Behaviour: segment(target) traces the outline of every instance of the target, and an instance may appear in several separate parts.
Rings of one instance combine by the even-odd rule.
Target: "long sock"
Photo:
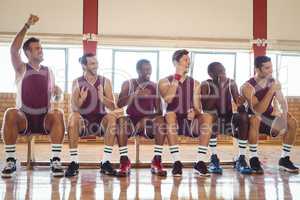
[[[16,159],[16,146],[15,144],[13,145],[4,145],[6,159],[8,158],[12,158]]]
[[[180,159],[179,146],[178,145],[174,145],[169,147],[171,155],[172,155],[173,161],[173,162],[180,161]]]
[[[246,153],[247,140],[238,140],[239,154],[240,155],[245,155]]]
[[[210,150],[212,155],[217,154],[217,149],[216,151],[217,143],[217,138],[211,138],[209,142],[209,144]]]
[[[258,157],[257,148],[258,145],[256,144],[249,144],[250,154],[250,158],[254,157]]]
[[[52,154],[52,158],[56,157],[59,158],[60,158],[60,156],[62,148],[62,144],[51,144]]]
[[[199,145],[198,148],[197,153],[198,151],[198,161],[204,161],[205,157],[206,159],[207,150],[208,152],[208,147],[206,146]]]
[[[160,156],[160,158],[163,152],[163,146],[161,145],[154,145],[154,156]]]
[[[120,157],[123,156],[127,156],[128,158],[128,146],[122,146],[124,147],[119,147],[119,151]]]
[[[104,148],[103,152],[103,156],[102,163],[106,163],[104,162],[109,161],[111,160],[112,150],[113,152],[113,146],[109,146],[105,145]]]
[[[69,149],[70,158],[71,162],[74,161],[76,163],[80,162],[79,161],[78,148],[71,148],[73,149]]]
[[[290,152],[291,152],[292,145],[287,144],[283,144],[282,147],[282,152],[281,157],[283,157],[290,156]]]

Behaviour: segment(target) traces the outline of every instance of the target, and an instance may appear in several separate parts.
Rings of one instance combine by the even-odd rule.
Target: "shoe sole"
[[[64,177],[65,173],[64,175],[64,172],[58,172],[60,173],[55,172],[57,173],[52,172],[52,176],[55,177]]]
[[[283,166],[279,166],[279,170],[284,171],[291,173],[299,173],[299,172],[298,168],[297,170],[292,170]]]
[[[126,177],[130,175],[130,171],[126,172],[117,172],[116,176],[119,177]]]
[[[106,171],[100,170],[100,173],[105,175],[112,176],[116,176],[116,173],[111,173]]]
[[[181,177],[183,175],[181,174],[172,174],[173,177]]]
[[[151,173],[158,176],[165,177],[167,176],[167,171],[157,171],[153,169],[151,169]]]
[[[209,173],[205,174],[202,173],[194,169],[194,174],[198,176],[199,177],[208,177],[211,175]]]
[[[10,174],[3,174],[2,172],[1,177],[4,178],[11,178],[17,173],[15,172],[14,172]]]
[[[223,172],[223,170],[216,171],[210,170],[208,168],[209,173],[214,174],[220,174],[220,176]]]

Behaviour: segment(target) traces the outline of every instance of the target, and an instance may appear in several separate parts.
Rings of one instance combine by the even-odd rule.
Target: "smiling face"
[[[139,78],[140,79],[145,81],[149,81],[152,73],[152,67],[150,63],[146,63],[142,64],[141,68],[137,70],[137,71]]]
[[[273,66],[271,61],[266,62],[262,63],[262,66],[260,68],[256,68],[256,72],[259,77],[262,78],[271,78],[273,74]]]
[[[25,51],[25,55],[26,55],[29,61],[34,62],[40,63],[44,60],[43,57],[43,50],[40,42],[32,42],[29,44],[29,48]]]
[[[93,75],[97,75],[98,66],[98,62],[96,56],[90,56],[92,57],[88,57],[86,58],[87,62],[85,65],[83,65],[84,68],[86,72],[87,72]]]

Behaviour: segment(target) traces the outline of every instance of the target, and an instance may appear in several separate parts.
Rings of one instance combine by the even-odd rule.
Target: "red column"
[[[259,39],[259,41],[267,40],[267,0],[253,0],[253,39],[255,40]],[[267,45],[265,45],[253,44],[254,56],[255,57],[263,55],[266,55],[266,49]]]
[[[92,34],[95,34],[97,37],[98,31],[98,0],[83,0],[83,32],[84,36],[86,33],[90,39],[84,40],[83,41],[83,49],[84,53],[92,53],[96,54],[97,46],[97,41],[91,41],[92,36],[88,34]]]

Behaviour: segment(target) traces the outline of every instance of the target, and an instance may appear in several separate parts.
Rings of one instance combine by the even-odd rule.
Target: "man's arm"
[[[71,105],[72,111],[78,111],[81,106],[82,106],[84,100],[85,99],[81,98],[80,92],[80,88],[78,86],[77,80],[74,80],[72,86],[71,101]]]
[[[20,54],[21,54],[20,51],[23,41],[28,29],[30,28],[30,26],[35,24],[39,19],[38,17],[34,15],[30,15],[29,19],[27,21],[20,31],[18,32],[11,45],[10,50],[12,64],[15,70],[16,74],[20,75],[21,73],[22,75],[25,69],[25,64],[22,60]]]
[[[193,96],[194,108],[195,114],[198,115],[202,113],[201,97],[201,87],[199,82],[195,80],[194,83],[194,92]]]
[[[106,79],[104,84],[103,95],[100,95],[100,99],[106,107],[112,111],[116,109],[116,105],[115,104],[113,92],[112,90],[112,86],[110,80]]]
[[[118,107],[121,108],[127,105],[132,101],[133,97],[133,92],[131,95],[130,92],[130,81],[125,81],[122,85],[117,104]]]
[[[159,91],[162,97],[166,103],[171,103],[176,94],[176,93],[178,86],[178,81],[174,79],[170,84],[169,81],[169,80],[165,78],[160,80],[158,85],[159,89]]]

